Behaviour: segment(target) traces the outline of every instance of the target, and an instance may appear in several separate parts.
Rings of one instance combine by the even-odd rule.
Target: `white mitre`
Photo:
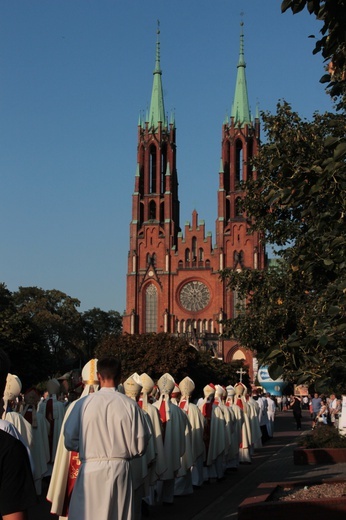
[[[219,385],[216,385],[215,388],[215,395],[220,398],[225,397],[226,393],[226,392],[223,386]]]
[[[89,394],[92,390],[91,389],[92,386],[94,393],[98,390],[99,386],[99,382],[97,376],[97,363],[98,361],[95,357],[86,363],[83,368],[81,376],[84,387],[81,396],[82,397]]]
[[[169,395],[175,387],[175,383],[174,379],[169,373],[165,373],[165,374],[161,376],[157,383],[157,385],[160,391],[160,395],[167,394]]]
[[[150,376],[145,373],[143,373],[138,377],[140,377],[140,381],[142,385],[142,393],[145,394],[150,394],[152,391],[154,387],[154,382]]]
[[[170,418],[170,411],[168,403],[170,394],[175,386],[175,382],[173,377],[168,373],[166,373],[162,376],[161,376],[157,383],[157,385],[160,391],[160,396],[157,402],[157,406],[160,411],[160,416],[164,413],[162,411],[163,405],[165,409],[166,419],[167,422]]]
[[[234,386],[236,396],[238,397],[245,396],[247,391],[246,386],[241,382],[237,382]]]
[[[16,399],[20,393],[22,388],[22,385],[20,379],[15,375],[8,373],[6,381],[6,384],[3,396],[4,404],[4,412],[2,418],[4,419],[5,417],[8,404],[8,402]]]
[[[142,385],[138,382],[137,382],[133,376],[130,376],[123,384],[125,392],[125,395],[135,400],[139,396],[142,389]]]
[[[195,385],[192,379],[188,377],[186,377],[180,382],[179,386],[182,396],[182,398],[187,398],[191,396],[195,388]]]
[[[231,397],[235,395],[235,390],[233,386],[232,385],[228,385],[226,388],[227,393],[227,397]]]

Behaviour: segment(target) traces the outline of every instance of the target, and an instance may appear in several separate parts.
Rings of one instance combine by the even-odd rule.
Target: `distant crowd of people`
[[[301,430],[301,426],[302,410],[309,410],[312,421],[312,429],[315,429],[317,426],[326,425],[334,426],[335,428],[339,428],[339,419],[341,415],[342,402],[340,397],[333,393],[328,396],[316,392],[312,395],[308,394],[303,396],[293,395],[284,395],[276,398],[278,410],[283,411],[292,410],[296,424],[297,430]]]

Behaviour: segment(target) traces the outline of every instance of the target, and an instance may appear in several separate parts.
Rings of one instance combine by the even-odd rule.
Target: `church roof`
[[[237,75],[235,91],[233,105],[231,115],[234,119],[234,123],[240,125],[247,124],[251,123],[251,114],[249,106],[247,86],[245,71],[246,66],[244,56],[244,45],[243,22],[241,22],[240,44],[240,48],[239,57],[237,68]]]
[[[154,75],[152,91],[150,107],[148,117],[149,128],[157,128],[160,121],[163,127],[167,126],[166,123],[162,83],[162,72],[160,66],[160,44],[159,37],[160,31],[158,26],[157,32],[156,53],[156,57],[155,68],[153,74]]]

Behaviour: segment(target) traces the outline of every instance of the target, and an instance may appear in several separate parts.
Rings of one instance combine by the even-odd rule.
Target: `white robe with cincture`
[[[133,491],[129,460],[144,453],[151,435],[142,411],[134,401],[112,388],[103,387],[98,391],[78,400],[66,421],[64,428],[65,445],[68,450],[79,452],[81,465],[71,499],[68,519],[73,520],[133,520]]]

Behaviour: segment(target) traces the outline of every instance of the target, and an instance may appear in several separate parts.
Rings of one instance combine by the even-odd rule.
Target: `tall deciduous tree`
[[[81,352],[82,343],[81,339],[81,316],[77,309],[80,304],[79,300],[73,298],[58,290],[45,290],[35,287],[19,287],[19,290],[12,295],[19,314],[29,320],[38,330],[45,348],[51,353],[54,370],[54,373],[62,370],[70,364],[73,364],[73,359],[79,359]]]
[[[31,319],[19,312],[14,300],[13,294],[8,290],[3,282],[0,286],[0,342],[1,346],[7,353],[11,361],[11,372],[17,375],[21,380],[24,388],[45,379],[53,370],[52,358],[51,354],[42,341],[42,337],[39,329]]]
[[[85,362],[93,357],[96,349],[103,339],[108,336],[115,337],[122,333],[122,318],[119,312],[111,310],[107,312],[98,308],[94,308],[86,311],[82,314],[83,351],[83,353]]]

